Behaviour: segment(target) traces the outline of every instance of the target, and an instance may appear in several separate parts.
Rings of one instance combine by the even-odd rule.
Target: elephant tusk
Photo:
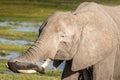
[[[18,72],[23,73],[36,73],[36,70],[17,70]],[[7,67],[9,67],[7,63],[6,66]]]
[[[9,67],[7,63],[6,65],[7,69]]]
[[[51,60],[52,59],[47,58],[45,62],[43,62],[45,63],[40,66],[44,68],[44,69],[50,64]]]
[[[38,71],[34,70],[18,70],[18,72],[23,73],[36,73]]]

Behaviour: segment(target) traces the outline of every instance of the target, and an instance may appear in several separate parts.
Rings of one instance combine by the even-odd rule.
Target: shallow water
[[[0,59],[4,59],[8,60],[12,58],[13,58],[17,57],[21,54],[13,52],[8,55],[4,56],[0,56]]]
[[[9,40],[4,38],[0,38],[0,43],[13,44],[25,45],[29,44],[33,44],[35,42],[29,42],[25,40]]]
[[[11,71],[7,72],[9,71],[7,71],[3,73],[6,74],[19,74]]]
[[[9,24],[9,22],[5,21],[4,22],[0,22],[0,26],[8,26]]]
[[[37,32],[38,34],[38,30],[40,26],[42,23],[43,22],[19,22],[15,21],[17,22],[11,21],[3,21],[5,22],[0,22],[0,26],[6,27],[10,27],[12,30],[26,32]]]

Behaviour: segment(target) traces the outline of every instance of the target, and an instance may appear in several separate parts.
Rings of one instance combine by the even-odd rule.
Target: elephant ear
[[[88,67],[97,63],[105,58],[110,55],[115,48],[117,42],[116,37],[114,34],[117,34],[114,31],[115,26],[114,22],[112,22],[111,18],[107,18],[105,15],[93,14],[95,15],[90,18],[90,16],[88,22],[85,26],[84,24],[83,30],[81,34],[80,41],[79,45],[78,50],[75,55],[74,55],[71,69],[74,71],[77,71]],[[88,13],[87,15],[89,15]]]
[[[43,22],[39,29],[39,33],[38,37],[39,37],[44,27],[46,26],[47,22],[46,20],[45,22]]]

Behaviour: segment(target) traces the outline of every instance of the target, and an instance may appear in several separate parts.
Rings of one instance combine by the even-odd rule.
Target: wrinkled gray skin
[[[120,76],[120,72],[119,67],[120,69],[120,62],[119,64],[120,58],[119,48],[120,28],[120,6],[112,7],[110,7],[91,2],[90,3],[86,2],[80,5],[74,12],[58,12],[49,17],[44,26],[43,30],[41,30],[41,33],[35,44],[30,47],[26,52],[26,53],[19,57],[13,59],[8,62],[13,62],[13,63],[17,61],[20,62],[24,62],[35,63],[36,61],[45,60],[49,58],[53,60],[66,60],[66,63],[65,68],[62,75],[61,80],[78,80],[79,73],[78,71],[82,70],[91,66],[93,66],[93,80],[119,80]]]

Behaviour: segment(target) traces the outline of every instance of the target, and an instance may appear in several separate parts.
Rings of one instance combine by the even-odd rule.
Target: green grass
[[[31,41],[35,41],[37,37],[38,34],[33,32],[21,32],[10,30],[10,27],[0,27],[0,38],[3,38],[13,40],[22,40]],[[0,52],[4,50],[4,51],[8,53],[11,52],[17,52],[22,53],[27,50],[30,45],[22,45],[12,44],[0,43]]]
[[[6,30],[11,28],[9,26],[5,26],[4,28],[4,26],[0,26],[0,30]]]
[[[56,7],[55,5],[57,4],[54,4],[43,2],[38,2],[37,4],[37,2],[17,1],[0,1],[0,19],[1,21],[8,20],[17,21],[15,20],[20,21],[43,21],[50,15],[54,12],[59,11],[66,11],[64,8],[63,10],[60,8],[56,8]],[[48,7],[45,7],[46,6]]]
[[[6,53],[13,52],[17,52],[22,53],[26,51],[29,47],[29,45],[22,45],[12,44],[0,43],[0,50],[2,50],[3,52],[3,49]]]
[[[16,74],[5,74],[5,72],[11,72],[6,66],[7,60],[0,60],[0,80],[59,80],[62,72],[60,71],[53,72],[49,71],[45,71],[47,72],[44,74],[34,73],[36,74],[20,74],[22,73]]]
[[[0,27],[0,38],[3,38],[13,40],[22,40],[31,41],[35,41],[37,37],[37,33],[31,32],[19,32],[11,30],[10,31],[10,27]],[[12,44],[0,43],[0,52],[4,50],[6,53],[13,52],[17,52],[22,53],[26,51],[30,45],[24,45]]]
[[[26,0],[0,0],[0,21],[10,20],[14,21],[18,20],[16,21],[42,21],[46,20],[48,16],[57,11],[72,11],[81,3],[85,1],[87,1],[91,2],[91,1],[104,4],[111,5],[116,5],[120,4],[120,0],[32,0],[34,1],[30,0],[32,1]]]
[[[14,40],[21,40],[34,41],[36,40],[38,34],[34,32],[21,32],[10,30],[6,27],[0,27],[0,37],[3,38]]]
[[[60,80],[60,78],[47,76],[42,76],[30,74],[10,74],[12,75],[4,74],[0,74],[0,80]]]
[[[0,8],[0,19],[1,21],[8,20],[17,21],[15,20],[20,21],[43,21],[51,14],[56,10],[53,9],[41,8],[37,8],[32,6],[28,6],[24,5],[25,6],[17,5],[12,5],[8,6],[4,5],[1,5]]]
[[[7,71],[11,71],[6,67],[7,60],[3,59],[1,60],[0,61],[0,73],[3,73]]]

